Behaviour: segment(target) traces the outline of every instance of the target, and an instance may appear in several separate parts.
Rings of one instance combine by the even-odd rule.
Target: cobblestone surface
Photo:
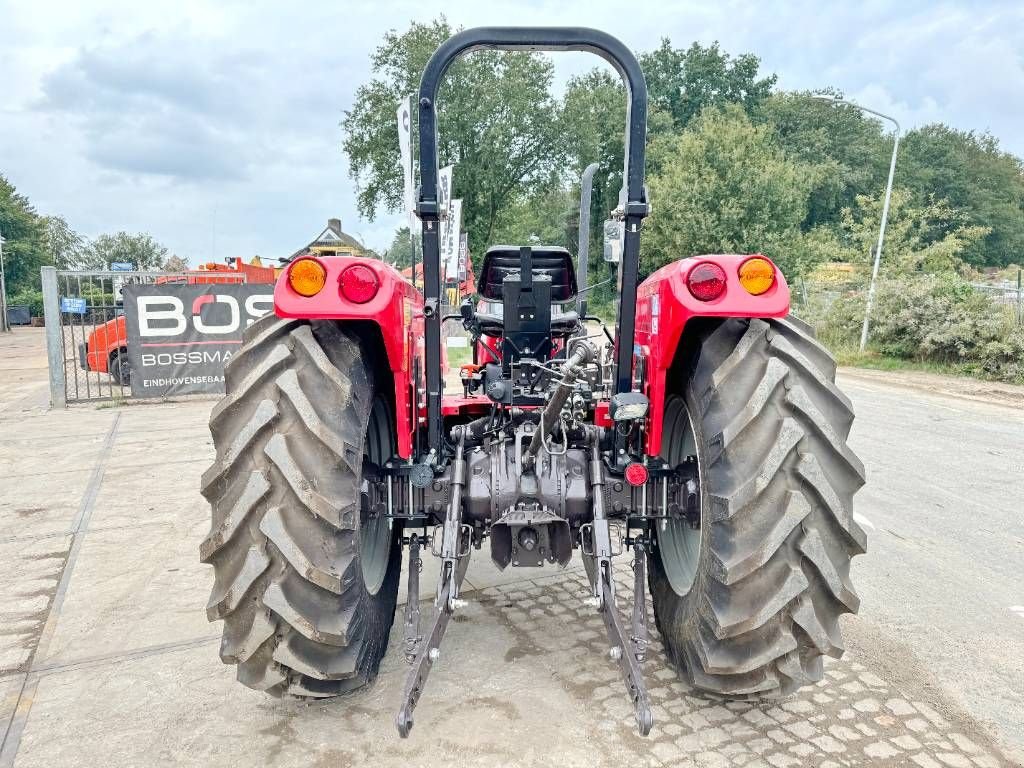
[[[66,560],[71,541],[71,536],[55,536],[33,540],[16,540],[0,541],[0,563],[7,574],[18,574],[14,584],[7,583],[0,591],[0,677],[10,673],[25,671],[27,667],[46,619],[49,606]]]
[[[784,700],[762,703],[728,701],[696,691],[678,679],[662,650],[660,639],[652,626],[652,642],[644,667],[655,718],[655,727],[648,739],[639,741],[638,757],[656,757],[663,765],[782,766],[977,766],[985,768],[1008,765],[997,750],[968,737],[927,703],[907,697],[856,660],[826,660],[824,680]],[[604,718],[618,723],[623,732],[633,726],[632,712],[616,665],[599,663],[608,650],[602,619],[581,602],[588,591],[585,574],[579,573],[489,588],[466,596],[477,597],[490,614],[505,624],[518,638],[517,654],[539,657],[559,685]],[[621,582],[618,587],[624,601],[628,599]]]
[[[1013,766],[988,734],[1001,733],[1009,751],[1020,746],[1019,617],[1005,609],[1021,603],[1019,573],[992,570],[1019,555],[1019,539],[984,537],[981,542],[936,530],[932,538],[914,536],[905,518],[918,508],[932,520],[978,519],[964,488],[957,476],[957,498],[922,501],[944,475],[935,471],[928,486],[905,479],[915,504],[899,507],[904,536],[889,535],[881,522],[861,571],[863,616],[844,618],[850,649],[842,661],[826,661],[826,680],[787,699],[757,704],[722,700],[691,690],[669,666],[655,635],[644,666],[656,723],[650,738],[639,738],[618,668],[609,658],[603,622],[583,601],[587,589],[582,569],[495,572],[484,553],[474,554],[465,590],[468,606],[457,614],[419,707],[411,739],[399,740],[392,723],[408,668],[402,659],[400,620],[376,684],[354,695],[328,702],[279,701],[242,687],[218,658],[219,627],[207,625],[203,610],[211,576],[195,555],[208,525],[208,511],[197,494],[198,477],[210,451],[205,429],[211,403],[150,405],[104,410],[45,411],[45,383],[3,370],[14,357],[0,356],[0,768],[268,765],[277,768],[479,766],[572,768],[670,766],[904,766],[930,768]],[[881,441],[891,441],[892,415],[905,400],[901,393],[859,417]],[[1019,457],[1019,429],[1010,424],[1002,451]],[[896,593],[895,568],[914,574],[913,588]],[[890,488],[875,480],[867,490],[879,510]],[[918,442],[947,458],[949,437]],[[434,563],[426,564],[422,595],[431,594]],[[29,372],[44,370],[31,360],[15,364]],[[884,457],[885,444],[873,445],[866,455]],[[941,612],[973,614],[959,624]],[[69,564],[70,532],[78,530],[78,539]],[[631,574],[623,559],[617,570],[620,581]],[[53,631],[37,649],[48,617]],[[68,589],[53,601],[63,573]],[[998,527],[990,503],[986,525]],[[622,580],[622,609],[631,602]],[[41,354],[41,334],[29,352]],[[968,635],[949,634],[964,625]]]

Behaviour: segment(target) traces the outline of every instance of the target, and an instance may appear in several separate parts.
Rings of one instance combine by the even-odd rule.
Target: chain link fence
[[[867,279],[827,282],[809,281],[798,277],[790,286],[791,292],[791,304],[795,313],[810,322],[823,319],[832,305],[840,298],[849,297],[866,296],[869,284]],[[998,284],[969,283],[973,290],[988,297],[992,304],[999,308],[1008,322],[1018,325],[1024,325],[1024,291],[1019,282],[1004,281]]]
[[[985,284],[971,283],[973,289],[988,296],[992,303],[1002,309],[1005,315],[1006,319],[1020,325],[1024,325],[1024,292],[1019,277],[1016,285],[1009,281],[1004,281],[1000,284]]]

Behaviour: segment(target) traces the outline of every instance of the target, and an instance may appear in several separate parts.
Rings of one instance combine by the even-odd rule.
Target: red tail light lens
[[[628,483],[633,487],[644,485],[648,479],[648,470],[643,464],[637,463],[630,463],[625,470],[625,477]]]
[[[352,303],[363,304],[373,299],[378,293],[380,286],[379,280],[374,270],[366,266],[357,264],[348,267],[342,273],[340,279],[340,287],[343,297]]]
[[[718,298],[724,293],[726,286],[726,275],[724,270],[718,265],[708,262],[704,262],[692,268],[687,278],[688,289],[694,297],[701,301],[710,301]]]

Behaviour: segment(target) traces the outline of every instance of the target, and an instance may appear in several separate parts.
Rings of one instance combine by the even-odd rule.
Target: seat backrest
[[[534,276],[547,275],[551,277],[551,301],[556,302],[566,302],[574,298],[578,290],[574,264],[571,254],[564,248],[551,246],[532,246],[532,272]],[[484,257],[478,282],[478,292],[483,298],[500,302],[503,297],[502,283],[505,276],[520,270],[520,246],[499,245],[488,248]]]

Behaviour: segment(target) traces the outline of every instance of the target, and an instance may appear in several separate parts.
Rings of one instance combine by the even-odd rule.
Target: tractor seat
[[[500,301],[481,300],[476,306],[476,316],[481,332],[485,335],[492,337],[499,337],[503,335],[504,327],[504,307]],[[564,309],[561,305],[553,304],[551,308],[551,332],[553,336],[562,336],[571,334],[577,328],[579,321],[579,316],[575,309],[569,310]]]
[[[532,271],[533,276],[548,275],[551,279],[551,300],[556,303],[567,302],[574,298],[578,290],[574,264],[571,254],[564,248],[552,246],[532,246]],[[482,299],[499,302],[499,307],[503,297],[503,280],[507,274],[520,272],[520,257],[519,246],[499,245],[488,248],[483,259],[478,286],[478,292]]]

